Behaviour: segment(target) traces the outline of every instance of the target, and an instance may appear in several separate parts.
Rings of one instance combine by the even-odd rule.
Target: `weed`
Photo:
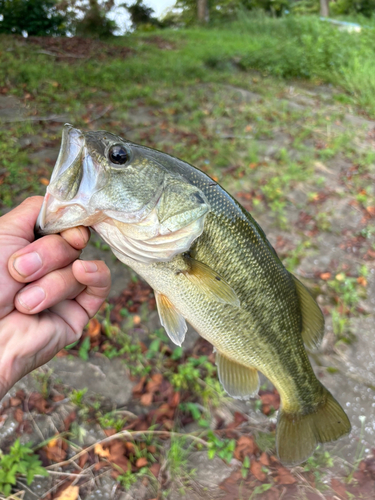
[[[87,392],[87,388],[83,388],[85,389],[77,390],[73,389],[71,394],[70,397],[71,402],[75,405],[81,408],[84,406],[83,403],[83,398],[84,396]]]
[[[304,466],[304,471],[310,472],[314,475],[316,488],[320,490],[327,490],[327,485],[323,481],[326,470],[334,465],[333,458],[327,450],[323,452],[319,445],[314,455],[308,458]]]
[[[86,361],[89,359],[90,343],[90,336],[89,338],[88,336],[84,338],[83,342],[82,342],[78,351],[79,356],[82,360]]]
[[[30,444],[22,445],[18,438],[10,449],[9,454],[3,454],[0,450],[0,492],[7,496],[11,494],[12,486],[16,485],[17,476],[22,475],[26,476],[27,484],[29,485],[33,482],[35,475],[48,476],[48,472],[42,467],[39,458],[34,454]]]
[[[232,459],[236,445],[236,440],[232,439],[220,438],[212,431],[208,431],[207,437],[207,441],[209,445],[208,454],[208,458],[212,459],[217,455],[222,459],[229,463]]]
[[[256,496],[266,492],[267,491],[271,488],[272,488],[273,484],[267,483],[265,483],[261,485],[255,487],[254,490],[249,498],[249,500],[253,500]]]

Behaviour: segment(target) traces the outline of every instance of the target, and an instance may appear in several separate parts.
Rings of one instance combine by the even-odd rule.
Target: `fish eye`
[[[127,161],[129,157],[129,155],[127,151],[123,146],[119,145],[114,145],[109,149],[108,153],[108,157],[110,161],[114,164],[119,165],[124,165]]]

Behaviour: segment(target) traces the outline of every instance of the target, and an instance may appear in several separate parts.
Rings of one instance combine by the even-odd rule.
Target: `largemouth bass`
[[[285,269],[261,228],[248,212],[218,184],[204,173],[185,162],[158,151],[132,143],[105,131],[83,132],[68,124],[64,127],[61,148],[37,223],[37,231],[41,234],[55,233],[79,225],[90,226],[107,242],[116,256],[146,280],[154,290],[161,323],[174,343],[181,346],[185,336],[187,321],[214,346],[219,380],[228,394],[235,398],[246,399],[257,394],[259,386],[258,371],[262,372],[276,387],[281,397],[276,436],[276,447],[279,458],[284,464],[294,465],[308,459],[318,444],[335,440],[350,431],[350,422],[339,404],[315,376],[305,349],[318,345],[324,333],[324,319],[318,305],[303,284]]]

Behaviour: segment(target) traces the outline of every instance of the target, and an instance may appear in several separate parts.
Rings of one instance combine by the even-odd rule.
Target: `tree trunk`
[[[206,0],[197,0],[197,6],[198,22],[204,24],[202,23],[207,23],[209,20],[208,1]]]
[[[329,17],[329,0],[320,0],[320,15],[323,17]]]

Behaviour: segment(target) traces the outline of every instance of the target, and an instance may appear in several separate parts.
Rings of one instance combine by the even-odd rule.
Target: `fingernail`
[[[30,252],[32,253],[25,254],[19,257],[17,257],[13,263],[13,266],[20,276],[26,277],[32,275],[42,267],[42,261],[40,255],[36,252]]]
[[[35,286],[28,288],[24,291],[20,292],[17,297],[20,304],[24,307],[30,310],[34,309],[37,306],[45,299],[46,295],[44,289],[38,286]]]
[[[82,266],[84,267],[85,271],[89,273],[95,272],[99,269],[98,268],[96,264],[96,263],[88,261],[81,261]]]

